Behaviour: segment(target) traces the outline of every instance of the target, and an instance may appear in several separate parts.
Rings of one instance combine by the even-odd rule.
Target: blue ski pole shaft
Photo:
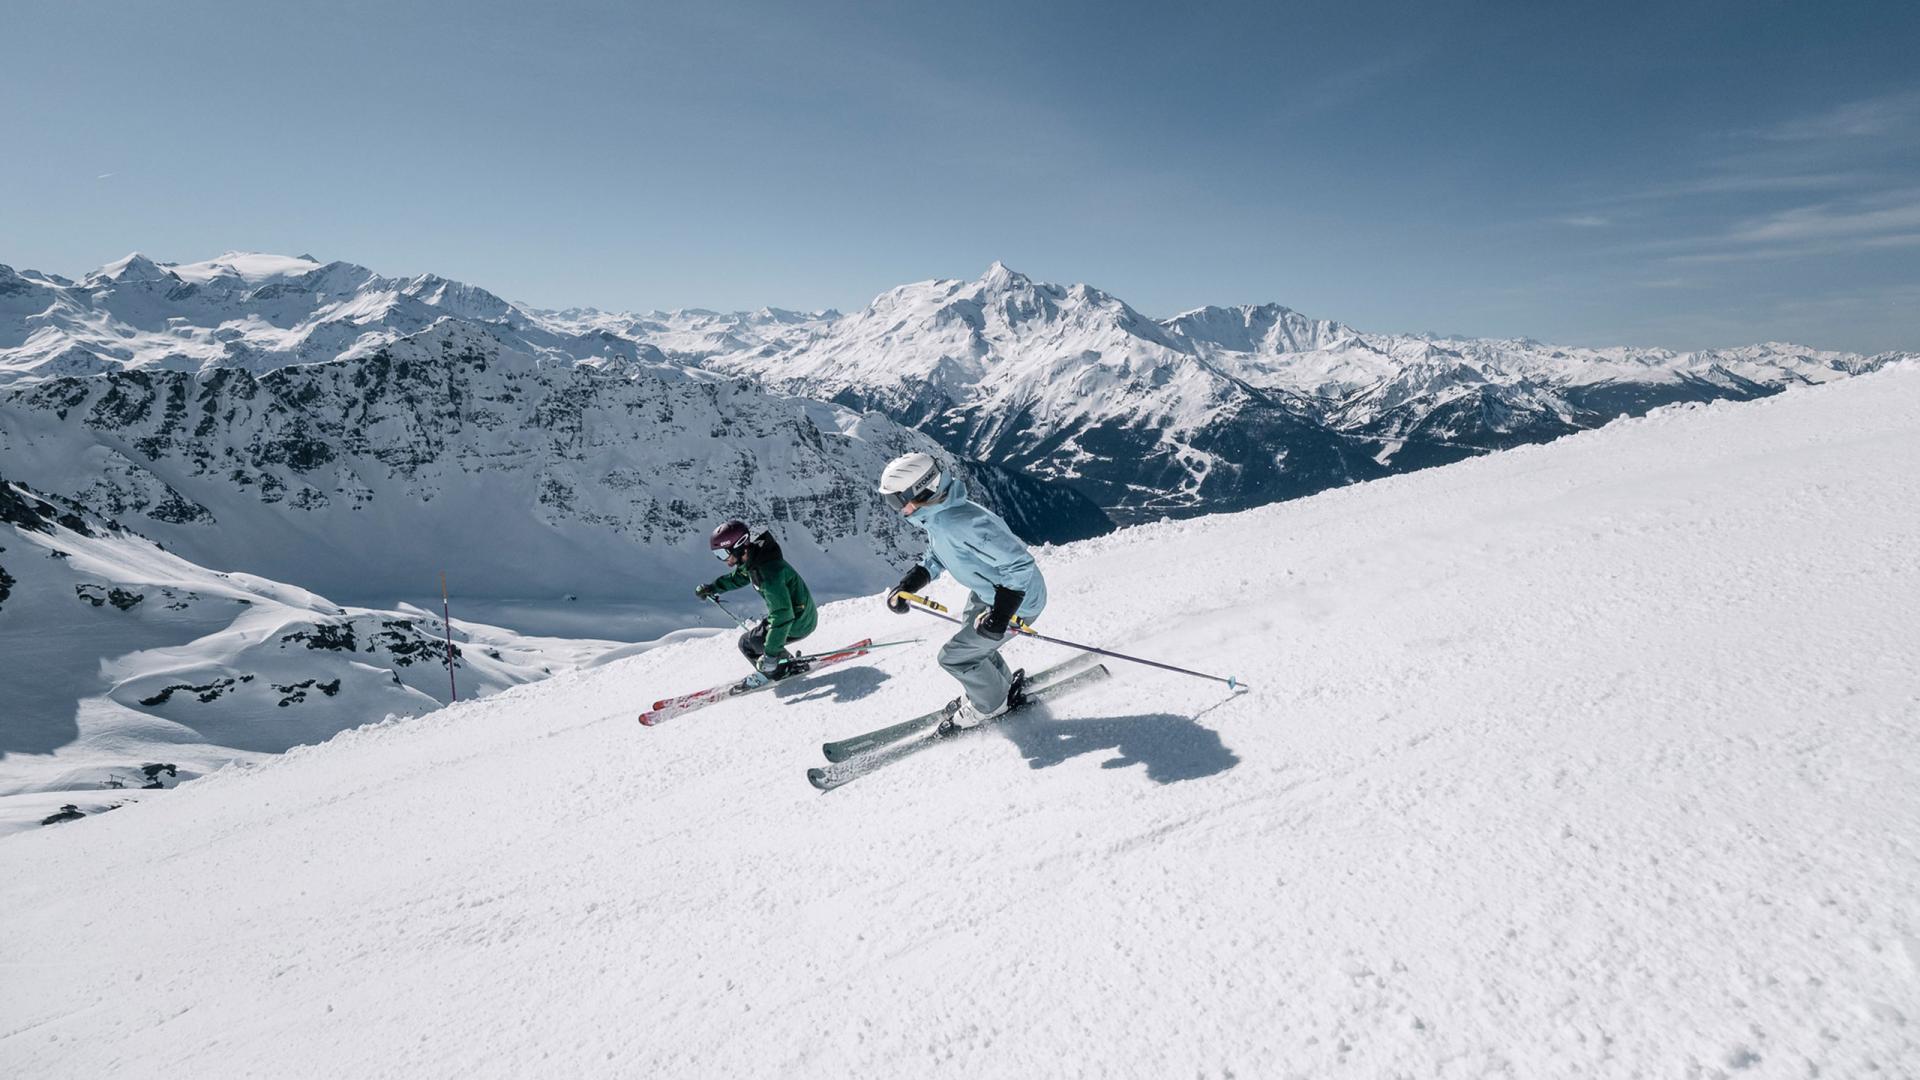
[[[865,645],[836,650],[840,652],[856,652],[865,653],[885,648],[925,642],[923,638],[912,638],[882,642],[872,642]],[[807,660],[816,659],[823,655],[834,655],[833,651],[819,654],[803,654],[795,659]]]
[[[715,596],[708,596],[707,599],[724,613],[743,630],[752,630],[752,624],[743,620],[728,608]]]
[[[1009,628],[1025,636],[1075,649],[1226,684],[1230,689],[1237,690],[1249,685],[1233,677],[1223,677],[1195,671],[1177,666],[1049,636],[1034,631],[1016,618]],[[950,622],[964,624],[964,620],[950,614],[949,609],[935,601],[913,594],[904,592],[897,595],[922,610]]]

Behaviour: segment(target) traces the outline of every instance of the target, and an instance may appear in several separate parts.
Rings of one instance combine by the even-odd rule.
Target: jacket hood
[[[747,557],[744,561],[745,565],[754,566],[783,559],[783,553],[771,531],[763,531],[750,542]]]

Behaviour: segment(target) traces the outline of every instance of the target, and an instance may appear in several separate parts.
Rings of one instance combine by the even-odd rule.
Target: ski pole
[[[924,637],[891,641],[870,643],[866,645],[837,650],[841,652],[858,652],[863,653],[881,649],[925,642]],[[802,654],[792,659],[798,660],[812,660],[827,655],[833,655],[832,652],[815,654]]]
[[[1249,685],[1232,677],[1221,677],[1176,666],[1037,633],[1016,616],[1010,625],[1010,629],[1036,639],[1088,652],[1226,684],[1232,690],[1237,691]],[[964,620],[952,615],[949,609],[936,601],[912,593],[900,592],[897,597],[917,606],[922,610],[950,622],[964,624]]]
[[[863,652],[889,647],[924,642],[924,638],[913,638],[886,642],[870,643],[859,650]],[[752,624],[743,621],[715,597],[706,598],[731,618],[744,630],[749,630],[753,628]],[[795,659],[812,659],[816,657],[803,655]]]
[[[709,596],[705,598],[722,611],[743,630],[751,630],[753,625],[743,620],[729,609],[715,596]]]

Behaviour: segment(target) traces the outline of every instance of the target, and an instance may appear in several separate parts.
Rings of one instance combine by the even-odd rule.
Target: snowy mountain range
[[[1909,353],[1866,357],[1779,344],[1694,352],[1628,348],[1564,348],[1534,342],[1367,333],[1275,305],[1203,308],[1155,321],[1098,288],[1040,283],[996,263],[977,281],[930,281],[894,288],[852,315],[756,324],[757,340],[736,327],[723,339],[749,346],[702,353],[698,361],[714,369],[751,376],[771,387],[880,411],[928,432],[954,452],[1072,484],[1122,521],[1239,509],[1562,435],[1677,401],[1752,398],[1876,369]]]
[[[0,412],[34,411],[82,391],[59,380],[138,371],[183,387],[234,369],[256,376],[321,361],[363,362],[379,356],[498,356],[551,386],[570,381],[568,400],[581,405],[618,379],[688,383],[713,374],[748,379],[781,398],[824,399],[923,431],[957,457],[1002,468],[992,488],[1029,538],[1062,541],[1102,531],[1106,520],[1074,492],[1121,521],[1239,509],[1562,435],[1675,401],[1751,398],[1873,370],[1908,353],[1862,356],[1774,343],[1710,351],[1558,347],[1531,341],[1369,333],[1275,305],[1203,308],[1156,321],[1096,287],[1042,284],[995,262],[980,279],[927,281],[888,290],[861,311],[613,314],[588,309],[542,310],[433,275],[391,279],[350,263],[234,252],[207,262],[163,265],[134,254],[75,280],[0,267],[0,385],[13,384]],[[480,460],[528,452],[492,447],[495,435],[528,419],[492,408],[475,431],[456,404],[444,399],[411,435],[428,441],[383,451],[421,465],[450,453]],[[597,429],[642,423],[634,402],[654,390],[627,392]],[[283,475],[308,490],[348,499],[372,478],[318,484]],[[629,524],[653,508],[593,506],[584,516]],[[592,491],[598,484],[575,469],[541,492]],[[24,478],[58,491],[61,477],[28,468]]]
[[[849,595],[890,581],[918,550],[919,535],[870,495],[883,462],[904,451],[939,449],[924,436],[876,415],[763,391],[741,380],[670,360],[653,346],[596,329],[551,329],[482,291],[437,279],[387,280],[343,264],[239,256],[198,266],[164,268],[134,256],[74,283],[8,272],[12,384],[0,388],[0,449],[11,477],[97,506],[199,563],[293,581],[344,600],[382,605],[422,594],[445,568],[468,597],[551,600],[586,594],[598,604],[628,603],[652,615],[625,629],[638,637],[662,632],[698,608],[689,584],[713,575],[704,535],[728,516],[777,529],[789,556],[823,595]],[[1073,539],[1109,529],[1108,518],[1068,488],[1042,486],[1004,467],[959,462],[978,495],[1034,539]]]

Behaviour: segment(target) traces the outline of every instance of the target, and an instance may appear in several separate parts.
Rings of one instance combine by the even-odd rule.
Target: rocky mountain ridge
[[[1071,539],[1106,527],[1090,501],[1120,522],[1239,509],[1571,433],[1672,402],[1751,398],[1873,370],[1908,353],[1867,357],[1772,342],[1723,350],[1558,347],[1528,340],[1371,333],[1272,304],[1201,308],[1156,320],[1094,286],[1041,283],[996,262],[979,279],[926,281],[889,289],[860,311],[648,312],[546,311],[430,274],[390,279],[350,263],[236,252],[197,264],[163,264],[132,255],[74,282],[49,274],[0,268],[0,384],[22,388],[56,379],[138,371],[183,373],[214,381],[233,368],[259,375],[324,360],[367,361],[422,333],[478,333],[541,370],[634,370],[747,380],[779,397],[823,399],[922,431],[954,456],[1003,470],[1007,492],[1024,485],[1036,499],[1003,505],[1032,539]],[[427,438],[400,456],[439,453]]]

